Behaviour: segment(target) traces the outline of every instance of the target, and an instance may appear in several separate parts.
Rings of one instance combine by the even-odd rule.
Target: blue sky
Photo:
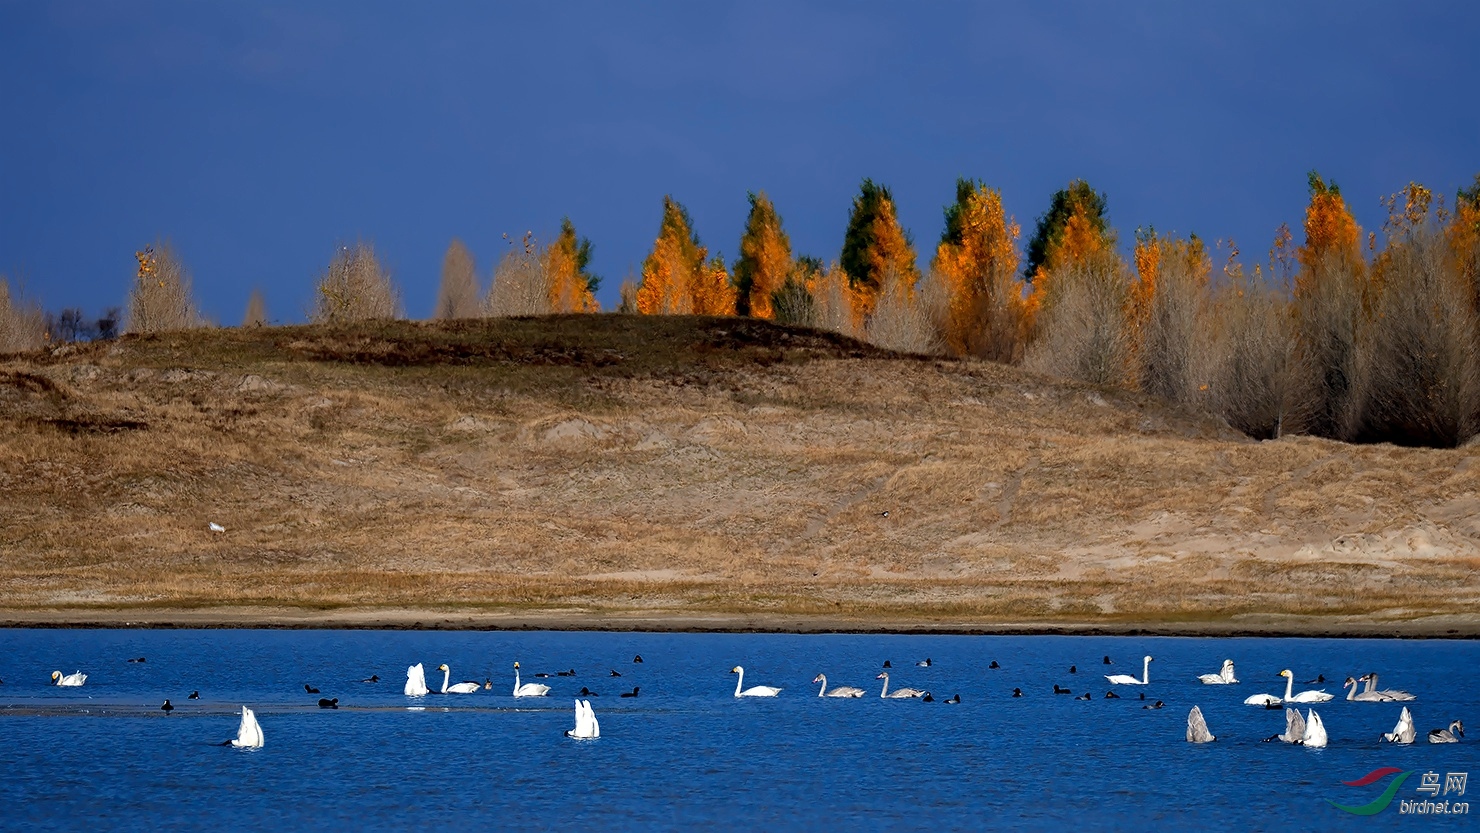
[[[302,321],[316,278],[340,242],[372,241],[400,284],[410,317],[431,313],[443,251],[455,235],[470,245],[485,283],[507,235],[551,235],[566,214],[594,244],[603,304],[613,306],[620,281],[637,270],[657,231],[664,193],[688,206],[704,244],[734,262],[751,189],[772,195],[798,253],[837,258],[852,197],[865,176],[890,186],[923,259],[928,261],[959,175],[993,184],[1027,232],[1055,189],[1080,176],[1107,195],[1110,219],[1126,241],[1137,226],[1236,240],[1246,257],[1263,257],[1280,222],[1299,227],[1311,168],[1337,180],[1365,228],[1381,226],[1379,198],[1416,179],[1449,196],[1480,172],[1480,108],[1475,107],[1480,6],[1462,3],[584,3],[376,3],[0,2],[0,269],[52,309],[123,305],[137,249],[159,236],[171,240],[186,261],[205,312],[223,325],[239,322],[252,286],[263,288],[273,320]]]

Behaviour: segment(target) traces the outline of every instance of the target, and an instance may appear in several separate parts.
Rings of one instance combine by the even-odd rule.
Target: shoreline
[[[474,613],[429,609],[351,609],[312,611],[284,608],[259,609],[217,608],[210,609],[106,610],[0,610],[0,628],[97,629],[452,630],[695,633],[895,634],[907,635],[1011,635],[1326,638],[1480,639],[1480,614],[1452,614],[1407,620],[1369,621],[1340,617],[1290,616],[1246,616],[1214,621],[1092,621],[1056,620],[1022,621],[899,619],[759,613],[748,614],[647,611],[600,612],[561,610],[528,610],[503,613]]]

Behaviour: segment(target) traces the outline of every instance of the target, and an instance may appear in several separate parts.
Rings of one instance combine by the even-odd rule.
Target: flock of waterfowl
[[[1277,675],[1286,681],[1284,694],[1255,694],[1244,699],[1242,704],[1274,709],[1285,707],[1286,731],[1263,739],[1313,747],[1326,747],[1329,737],[1321,716],[1312,708],[1305,715],[1287,705],[1331,702],[1336,696],[1318,688],[1294,692],[1294,675],[1288,668]],[[408,666],[403,692],[409,698],[421,698],[430,694],[467,695],[494,688],[491,680],[451,682],[450,665],[442,663],[435,669],[444,673],[440,689],[432,690],[427,685],[423,663]],[[1342,685],[1348,702],[1404,702],[1418,699],[1406,690],[1378,688],[1379,675],[1370,672],[1359,677],[1347,677]],[[564,734],[575,739],[594,739],[600,736],[599,724],[589,699],[600,695],[583,685],[575,701],[575,727]],[[253,710],[243,705],[237,736],[222,744],[238,748],[262,748],[265,736]],[[874,679],[883,681],[879,696],[884,699],[918,699],[924,702],[935,702],[928,689],[901,686],[890,691],[890,660]],[[1418,736],[1411,712],[1405,705],[1392,732],[1382,734],[1383,741],[1401,744],[1413,744]],[[1187,718],[1186,740],[1195,744],[1216,741],[1199,706],[1193,706]],[[519,663],[513,662],[514,681],[511,695],[516,698],[548,697],[552,686],[541,682],[523,682]],[[784,688],[766,685],[744,686],[744,667],[736,665],[729,672],[737,676],[734,697],[777,697]],[[866,695],[865,689],[846,685],[829,688],[826,674],[819,673],[810,682],[820,686],[817,696],[829,698],[860,698]],[[1141,677],[1125,674],[1103,674],[1109,686],[1150,686],[1150,664],[1155,660],[1145,655]],[[1198,680],[1205,685],[1239,685],[1232,659],[1226,659],[1218,672],[1198,675]],[[1463,722],[1456,719],[1447,726],[1427,732],[1428,743],[1457,743],[1464,737]],[[50,678],[55,686],[81,687],[89,676],[79,670],[71,675],[54,670]],[[339,698],[319,698],[318,707],[337,710]],[[535,678],[576,677],[574,669],[553,674],[537,673]],[[1055,695],[1073,695],[1072,689],[1053,684]],[[176,708],[167,698],[159,708],[167,715]],[[637,697],[640,689],[636,686],[618,696],[625,698]],[[930,668],[934,661],[930,657],[915,663],[916,667]],[[1162,700],[1143,705],[1143,709],[1161,709]],[[1113,688],[1105,692],[1104,699],[1120,699]],[[319,694],[321,690],[304,683],[306,694]],[[959,693],[940,702],[960,704]],[[1324,674],[1304,684],[1325,684]],[[1022,688],[1013,688],[1011,697],[1023,697]],[[379,683],[378,674],[359,682]],[[1088,691],[1073,699],[1094,699]],[[188,699],[199,699],[199,691],[192,691]],[[990,669],[1000,669],[999,662],[991,661]],[[1077,666],[1070,665],[1069,673],[1078,674]],[[1103,657],[1104,665],[1113,664],[1109,656]],[[144,656],[127,661],[145,663]],[[609,677],[623,676],[613,668]],[[643,663],[640,654],[632,662]]]

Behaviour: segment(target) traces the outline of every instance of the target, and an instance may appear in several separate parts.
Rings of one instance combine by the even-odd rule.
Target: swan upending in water
[[[263,733],[252,709],[243,706],[237,738],[230,741],[231,746],[238,748],[263,748],[265,740]]]
[[[1235,676],[1234,665],[1232,659],[1225,659],[1219,673],[1199,675],[1199,680],[1204,684],[1236,684],[1239,682]]]
[[[404,688],[404,694],[409,697],[421,697],[429,693],[426,685],[423,665],[419,663],[407,668],[407,681]]]
[[[479,690],[482,684],[471,681],[465,681],[449,686],[450,672],[449,664],[444,664],[439,665],[438,670],[444,671],[444,679],[441,690],[441,694],[469,694],[474,693]]]
[[[1435,729],[1429,731],[1427,737],[1429,743],[1458,743],[1464,734],[1463,723],[1459,720],[1455,720],[1445,729]]]
[[[79,671],[69,675],[65,675],[60,671],[56,671],[52,672],[51,679],[55,685],[66,687],[80,687],[86,682],[87,675]]]
[[[1385,701],[1411,701],[1416,699],[1415,695],[1403,690],[1389,689],[1385,690],[1377,689],[1378,675],[1375,671],[1358,678],[1367,684],[1363,694],[1375,694]]]
[[[1308,711],[1305,732],[1302,739],[1302,744],[1307,747],[1322,748],[1327,746],[1328,736],[1320,717],[1313,709]]]
[[[1412,744],[1416,737],[1416,731],[1411,713],[1407,707],[1403,707],[1399,719],[1392,732],[1382,734],[1382,740],[1399,744]]]
[[[1113,685],[1145,685],[1149,684],[1149,663],[1154,660],[1150,655],[1143,657],[1143,677],[1139,679],[1129,675],[1124,674],[1112,675],[1104,675],[1108,682]]]
[[[578,699],[575,702],[575,728],[565,732],[565,736],[577,739],[595,739],[600,737],[599,723],[589,702]]]
[[[1212,735],[1198,706],[1193,706],[1189,714],[1185,740],[1192,743],[1206,743],[1215,741],[1216,737]]]
[[[907,687],[898,689],[893,692],[889,692],[889,675],[886,671],[876,676],[876,679],[881,679],[884,681],[880,697],[888,699],[901,699],[922,697],[927,693],[923,690]]]
[[[812,682],[821,684],[818,697],[824,697],[855,698],[862,697],[865,693],[863,689],[849,686],[842,686],[836,687],[829,691],[827,688],[827,680],[824,674],[819,673]]]
[[[519,671],[520,666],[517,660],[514,664],[514,669],[516,678],[513,689],[512,696],[517,697],[525,697],[546,696],[550,690],[550,686],[539,683],[521,684]]]
[[[778,695],[782,688],[761,685],[742,690],[744,669],[740,666],[735,666],[730,673],[739,675],[734,697],[773,697]]]
[[[1287,743],[1298,744],[1303,744],[1306,727],[1305,721],[1298,709],[1285,708],[1286,728],[1285,732],[1265,739],[1266,742],[1277,740]]]

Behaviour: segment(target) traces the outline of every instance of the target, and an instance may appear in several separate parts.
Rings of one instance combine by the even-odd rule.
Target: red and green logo
[[[1383,767],[1374,770],[1359,779],[1341,782],[1346,786],[1357,787],[1364,787],[1382,780],[1393,774],[1398,774],[1377,798],[1367,804],[1352,806],[1326,799],[1333,807],[1355,815],[1370,816],[1378,813],[1387,808],[1404,782],[1413,773],[1396,767]]]

